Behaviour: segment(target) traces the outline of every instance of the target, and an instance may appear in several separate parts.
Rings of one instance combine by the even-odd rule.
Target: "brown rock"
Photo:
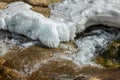
[[[42,14],[46,17],[49,17],[50,16],[50,12],[49,8],[45,7],[42,7],[36,6],[31,9],[34,11]]]
[[[4,2],[9,3],[17,1],[24,1],[22,0],[0,0],[0,1]]]
[[[37,61],[40,61],[45,60],[51,58],[54,54],[56,52],[60,52],[64,51],[64,49],[58,48],[54,49],[44,48],[37,46],[33,46],[29,48],[28,48],[21,52],[19,52],[19,50],[15,52],[17,53],[8,53],[3,57],[7,60],[6,61],[4,65],[5,66],[18,70],[19,70],[26,68],[22,66],[27,65],[30,67],[35,64],[36,64]]]
[[[107,68],[113,69],[120,68],[120,42],[118,41],[114,41],[108,45],[105,49],[103,53],[102,51],[96,58],[95,62],[102,65],[103,66]]]
[[[73,80],[102,80],[95,77],[91,77],[83,75],[83,76],[78,77]]]
[[[56,58],[54,57],[54,53],[66,54],[64,52],[68,51],[66,50],[71,51],[70,48],[66,48],[62,46],[63,44],[59,47],[54,49],[45,48],[38,46],[33,46],[29,48],[28,48],[21,52],[17,51],[13,53],[6,54],[4,58],[5,58],[6,61],[2,67],[0,65],[0,80],[5,80],[7,78],[8,78],[7,80],[17,80],[21,78],[20,76],[22,76],[22,79],[25,78],[24,80],[101,80],[119,80],[120,78],[119,73],[120,75],[120,69],[115,70],[111,70],[103,69],[95,67],[87,66],[89,67],[79,68],[76,64],[69,60],[62,59]],[[19,73],[15,72],[18,71]],[[72,42],[71,45],[73,45]],[[83,74],[83,76],[80,75]],[[70,47],[70,42],[69,44]],[[67,45],[68,47],[68,44],[66,44]],[[74,45],[73,47],[75,47]]]
[[[19,50],[13,53],[14,52],[10,53],[8,53],[3,57],[7,60],[6,61],[3,66],[9,67],[10,68],[19,72],[20,71],[22,75],[25,74],[29,76],[24,76],[30,78],[28,79],[26,80],[32,80],[36,79],[41,80],[49,80],[51,75],[52,76],[54,77],[54,74],[58,74],[56,78],[60,76],[59,75],[63,74],[67,74],[70,78],[70,75],[73,76],[75,75],[77,70],[75,70],[77,65],[75,65],[72,61],[60,59],[55,58],[55,60],[53,59],[56,53],[65,54],[64,52],[71,51],[69,50],[68,49],[61,46],[60,48],[60,46],[57,48],[52,49],[48,48],[44,48],[39,46],[33,46],[31,47],[26,49],[21,52],[19,52]],[[74,47],[73,44],[74,43],[69,43],[69,47],[70,45]],[[66,45],[68,45],[67,43]]]
[[[2,2],[0,2],[0,10],[6,8],[7,4],[8,3]]]
[[[20,80],[21,75],[16,71],[10,68],[2,66],[0,66],[0,80],[18,80],[19,79]]]
[[[88,80],[102,80],[95,77],[92,77]]]
[[[48,80],[63,80],[70,79],[70,80],[74,78],[75,76],[76,75],[77,75],[79,67],[74,63],[72,61],[68,60],[51,60],[49,61],[45,64],[40,67],[42,68],[39,68],[39,70],[35,72],[31,75],[30,76],[28,79],[29,80],[34,80],[32,79],[36,78],[36,80],[40,80],[39,79],[41,80],[45,78],[48,78]]]
[[[0,58],[0,65],[3,65],[6,61],[4,58]]]
[[[48,5],[56,2],[60,2],[62,0],[26,0],[24,1],[32,5],[39,6],[37,5],[42,6],[48,6]]]
[[[120,69],[113,70],[101,68],[89,66],[85,67],[83,67],[80,71],[79,73],[82,74],[86,75],[84,76],[94,77],[95,79],[95,77],[99,80],[119,80],[120,78],[119,73],[120,75]],[[88,78],[88,80],[89,80],[89,79]]]

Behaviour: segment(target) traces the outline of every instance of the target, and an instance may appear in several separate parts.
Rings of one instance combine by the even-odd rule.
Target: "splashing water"
[[[2,56],[7,53],[9,52],[16,47],[17,47],[21,50],[23,50],[27,48],[28,47],[35,45],[37,42],[38,41],[34,41],[30,39],[25,36],[11,32],[4,30],[0,30],[0,35],[1,33],[0,40],[0,56]]]
[[[74,57],[73,56],[73,61],[74,61],[78,64],[83,66],[86,65],[96,65],[93,61],[92,63],[93,57],[94,59],[96,54],[97,56],[97,54],[100,50],[104,50],[104,49],[107,45],[109,43],[114,40],[116,40],[120,38],[120,31],[118,29],[112,28],[101,27],[103,28],[99,27],[101,26],[97,26],[96,25],[97,29],[91,28],[92,30],[86,33],[87,32],[83,33],[83,34],[77,41],[76,39],[76,44],[78,47],[78,51]]]

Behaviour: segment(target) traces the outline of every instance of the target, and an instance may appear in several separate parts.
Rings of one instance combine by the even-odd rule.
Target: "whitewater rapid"
[[[106,26],[100,25],[96,25],[96,29],[93,28],[95,27],[91,28],[92,29],[88,32],[84,32],[78,40],[76,40],[76,44],[78,47],[78,51],[74,57],[73,56],[73,61],[80,65],[84,66],[85,65],[96,65],[96,62],[95,64],[94,60],[96,56],[101,54],[100,52],[104,51],[104,50],[107,46],[109,44],[113,41],[120,39],[120,30],[119,30],[115,28],[106,28]]]

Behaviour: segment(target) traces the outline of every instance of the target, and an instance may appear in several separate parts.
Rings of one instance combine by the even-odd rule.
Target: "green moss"
[[[99,54],[95,59],[94,61],[99,64],[100,64],[105,67],[111,69],[115,69],[120,67],[120,42],[118,41],[114,41],[110,44],[109,44],[103,53],[99,53]]]

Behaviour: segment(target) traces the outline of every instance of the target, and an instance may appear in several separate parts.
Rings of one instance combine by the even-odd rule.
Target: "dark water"
[[[114,41],[119,40],[120,38],[120,30],[114,27],[110,27],[103,25],[93,25],[95,26],[91,26],[84,31],[84,32],[80,34],[79,38],[77,38],[76,43],[76,44],[78,47],[78,53],[77,51],[75,58],[74,56],[74,61],[79,64],[82,65],[95,65],[95,63],[91,61],[96,57],[96,56],[104,52],[106,47],[107,47],[107,45]]]

